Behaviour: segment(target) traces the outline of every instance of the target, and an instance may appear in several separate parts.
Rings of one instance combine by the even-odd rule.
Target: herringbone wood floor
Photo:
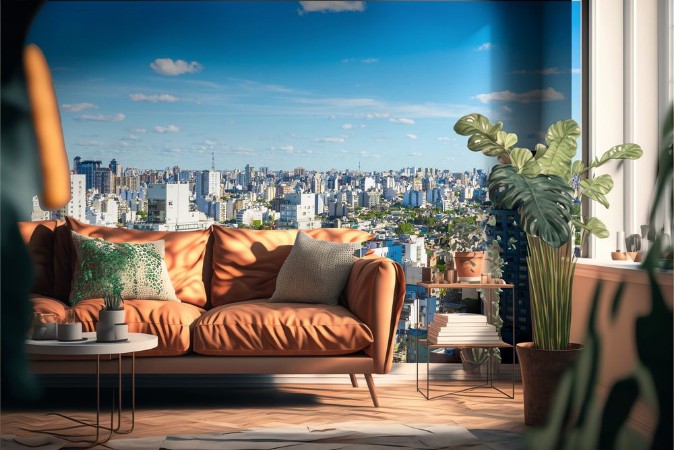
[[[484,390],[468,395],[454,395],[428,400],[417,392],[414,381],[380,385],[377,389],[381,407],[373,408],[363,377],[359,377],[360,388],[352,388],[347,375],[343,384],[288,385],[230,388],[198,388],[186,386],[182,388],[138,388],[136,422],[134,434],[122,438],[166,435],[210,433],[244,429],[252,427],[273,427],[287,425],[317,425],[352,421],[373,422],[392,422],[410,424],[458,424],[469,430],[502,430],[524,432],[521,383],[516,385],[515,400],[497,396],[497,391]],[[60,417],[44,415],[48,412],[57,411],[83,418],[91,418],[95,408],[95,392],[92,388],[72,389],[46,390],[43,400],[35,404],[4,404],[1,419],[1,434],[30,435],[23,428],[41,429],[56,428],[67,424]],[[103,406],[109,405],[107,397]]]

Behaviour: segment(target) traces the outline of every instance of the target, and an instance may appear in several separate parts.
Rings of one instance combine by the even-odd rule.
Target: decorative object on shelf
[[[613,251],[615,252],[611,252],[611,259],[614,260],[623,261],[628,259],[626,252],[622,251]]]
[[[34,312],[32,318],[32,323],[31,338],[35,340],[52,340],[57,338],[57,318],[55,314],[49,313],[44,313]]]
[[[99,313],[99,320],[96,326],[96,334],[98,342],[113,342],[117,341],[116,325],[121,324],[125,324],[125,311],[123,308],[123,304],[120,287],[114,284],[104,292],[103,297],[104,306]]]
[[[453,128],[458,134],[470,137],[467,145],[470,150],[498,158],[502,162],[494,167],[489,176],[489,196],[497,205],[509,209],[517,208],[521,218],[521,225],[527,236],[529,252],[527,259],[529,275],[534,347],[545,351],[566,350],[569,346],[572,283],[576,260],[572,250],[578,229],[581,244],[589,232],[602,239],[610,236],[606,227],[598,218],[574,216],[573,206],[579,204],[582,197],[596,201],[608,208],[607,196],[614,184],[610,175],[587,177],[589,172],[612,160],[639,159],[644,151],[637,145],[630,143],[615,146],[586,166],[581,160],[573,161],[577,151],[576,139],[580,136],[580,127],[571,119],[555,122],[546,132],[546,144],[537,144],[535,155],[530,149],[515,147],[518,139],[515,134],[504,131],[502,122],[492,123],[484,116],[473,113],[460,118]],[[542,425],[547,421],[547,410],[534,416],[535,404],[542,397],[552,397],[555,393],[537,397],[528,392],[528,384],[522,368],[523,380],[525,424]]]
[[[57,325],[57,340],[62,341],[75,341],[82,340],[82,323],[78,321],[74,308],[66,308],[65,313],[65,317],[63,321]]]

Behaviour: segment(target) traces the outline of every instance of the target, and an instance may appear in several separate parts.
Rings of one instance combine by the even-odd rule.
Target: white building
[[[170,183],[166,184],[148,184],[147,201],[148,201],[147,222],[151,224],[165,224],[171,228],[179,229],[194,228],[202,228],[199,223],[199,213],[196,211],[190,211],[190,194],[189,185],[184,183]]]
[[[315,212],[315,207],[316,203],[315,194],[302,194],[295,193],[291,194],[286,194],[284,198],[286,202],[281,205],[281,211],[278,229],[300,229],[304,230],[321,228],[321,221],[316,219]]]
[[[51,215],[49,211],[42,210],[40,205],[38,196],[37,195],[33,197],[33,203],[31,215],[31,221],[38,221],[49,220]]]
[[[417,236],[410,235],[408,240],[402,243],[403,261],[405,262],[409,262],[418,267],[427,267],[428,260],[425,245],[425,238]]]
[[[237,224],[250,226],[255,225],[261,225],[268,217],[268,211],[266,207],[254,207],[256,208],[251,208],[239,210],[236,215],[236,220]]]
[[[86,191],[86,174],[70,174],[71,194],[71,198],[67,205],[61,210],[62,216],[68,215],[80,221],[86,222],[86,206],[87,202]]]

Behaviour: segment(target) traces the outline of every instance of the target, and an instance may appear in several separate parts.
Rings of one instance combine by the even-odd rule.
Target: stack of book
[[[435,314],[433,321],[428,324],[428,342],[431,344],[471,344],[471,345],[495,343],[500,341],[499,335],[494,325],[488,324],[486,316],[480,314],[466,313],[454,313],[450,314]]]

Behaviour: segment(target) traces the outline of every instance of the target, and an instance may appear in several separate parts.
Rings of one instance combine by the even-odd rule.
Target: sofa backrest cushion
[[[53,265],[54,243],[54,231],[57,225],[57,221],[37,221],[33,222],[18,222],[19,231],[26,245],[34,266],[34,282],[29,293],[40,295],[54,297],[54,270]],[[5,280],[7,283],[11,280]]]
[[[275,290],[277,276],[295,241],[298,230],[253,230],[229,228],[213,225],[214,242],[213,247],[213,274],[211,284],[211,303],[214,307],[246,300],[271,298]],[[333,242],[361,242],[371,239],[373,235],[359,230],[332,228],[323,228],[314,230],[307,230],[307,234],[313,238]]]
[[[66,217],[66,226],[63,231],[57,230],[54,250],[55,272],[55,284],[59,279],[67,281],[67,286],[58,286],[59,299],[67,302],[70,292],[70,286],[76,257],[74,252],[70,230],[85,236],[100,238],[116,243],[128,242],[133,243],[141,243],[161,240],[165,240],[165,261],[177,298],[184,302],[202,307],[206,305],[208,301],[206,290],[207,282],[210,278],[210,269],[204,265],[207,244],[210,236],[210,230],[186,231],[182,232],[148,231],[132,230],[84,224],[71,217]]]

